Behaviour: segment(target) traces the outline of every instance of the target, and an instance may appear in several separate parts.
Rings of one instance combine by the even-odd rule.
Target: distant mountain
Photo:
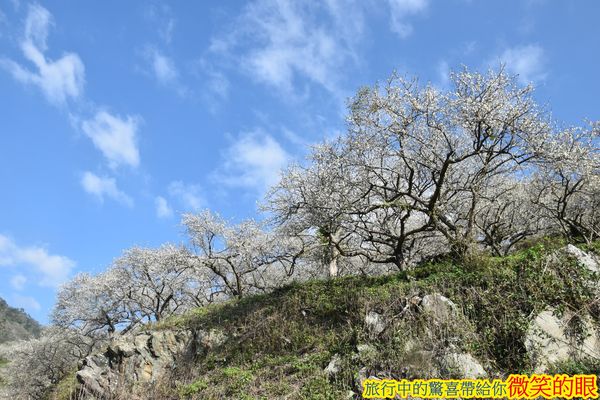
[[[24,310],[11,307],[0,297],[0,344],[13,340],[26,339],[39,336],[42,328],[40,324],[27,314]]]

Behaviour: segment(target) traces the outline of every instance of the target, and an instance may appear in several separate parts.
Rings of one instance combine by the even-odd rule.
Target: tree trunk
[[[332,259],[330,260],[329,267],[329,278],[333,278],[337,277],[338,273],[338,258],[336,253],[334,249],[333,254],[334,252]]]

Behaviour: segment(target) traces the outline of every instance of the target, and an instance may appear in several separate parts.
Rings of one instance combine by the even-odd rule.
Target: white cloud
[[[144,52],[144,57],[151,67],[152,73],[159,83],[166,85],[172,84],[176,82],[178,78],[178,73],[173,60],[165,55],[157,49],[153,47],[147,47]]]
[[[495,61],[506,65],[507,70],[519,76],[519,81],[523,84],[542,81],[547,77],[547,73],[545,69],[545,59],[544,50],[541,46],[533,44],[518,46],[511,48],[507,48]]]
[[[23,275],[18,274],[20,275],[16,275],[11,278],[10,283],[13,288],[17,290],[22,290],[27,281],[27,278]]]
[[[303,149],[307,148],[310,144],[310,142],[305,138],[293,131],[285,127],[282,127],[281,129],[284,137],[291,143]]]
[[[47,50],[47,46],[46,42],[50,26],[53,25],[53,21],[52,16],[48,10],[37,4],[33,4],[29,6],[28,14],[25,23],[25,40],[29,41],[43,51]]]
[[[251,133],[240,135],[230,147],[224,152],[224,166],[215,173],[215,178],[225,184],[231,186],[253,188],[262,191],[279,181],[280,170],[290,162],[290,156],[272,136],[257,131]]]
[[[178,70],[173,59],[164,54],[162,51],[155,47],[151,46],[146,46],[142,54],[146,66],[142,68],[144,72],[152,77],[161,85],[174,90],[181,96],[187,95],[189,91],[181,82]]]
[[[152,53],[152,62],[154,73],[157,78],[161,83],[166,84],[173,82],[177,79],[178,74],[176,70],[175,66],[172,60],[161,53],[155,49]]]
[[[82,123],[82,129],[87,136],[92,140],[94,144],[103,154],[108,161],[111,168],[115,168],[123,164],[135,167],[139,166],[140,158],[137,146],[137,132],[140,121],[140,117],[127,116],[124,120],[118,116],[112,115],[105,111],[99,111],[93,118]]]
[[[38,301],[34,298],[30,296],[13,295],[13,302],[16,307],[31,311],[38,311],[42,308]]]
[[[213,38],[210,48],[211,60],[216,55],[224,56],[234,68],[240,69],[256,81],[276,88],[288,96],[307,89],[297,82],[298,78],[305,78],[333,93],[339,95],[340,87],[341,70],[356,59],[355,47],[360,39],[362,28],[361,22],[363,9],[358,2],[350,1],[330,0],[326,3],[312,2],[301,3],[288,0],[257,0],[247,5],[228,32],[221,36]],[[357,21],[357,25],[348,23],[349,20]]]
[[[206,202],[202,194],[201,186],[194,184],[187,184],[181,181],[175,181],[170,183],[168,190],[170,196],[177,199],[185,208],[197,211],[206,206]]]
[[[216,71],[208,71],[207,74],[208,75],[207,86],[210,91],[215,94],[222,99],[226,99],[229,93],[230,83],[223,73]]]
[[[40,276],[39,285],[44,286],[56,287],[67,279],[70,272],[75,265],[74,261],[65,256],[50,254],[46,248],[37,246],[18,246],[12,239],[0,234],[0,266],[8,266],[12,267],[25,264],[32,267]],[[24,284],[23,279],[15,277],[11,283],[19,285],[19,283]]]
[[[25,58],[36,67],[37,71],[31,71],[27,68],[10,59],[0,59],[0,66],[10,72],[15,79],[25,84],[31,84],[39,87],[49,102],[55,105],[62,105],[70,98],[78,98],[83,92],[85,80],[85,69],[83,63],[77,54],[71,53],[66,53],[60,58],[55,61],[46,58],[44,53],[48,47],[46,43],[49,29],[53,23],[52,16],[48,10],[37,4],[32,4],[29,8],[25,24],[24,36],[21,43],[21,49]]]
[[[119,189],[114,178],[106,177],[102,177],[88,171],[83,174],[81,181],[81,185],[86,192],[93,195],[103,202],[106,196],[120,203],[130,207],[133,206],[133,199]]]
[[[199,58],[195,63],[194,74],[200,77],[204,82],[204,89],[201,93],[205,105],[211,113],[216,113],[219,107],[220,101],[226,100],[228,98],[231,84],[226,75],[215,67],[212,63],[203,58]]]
[[[176,22],[171,9],[168,5],[163,3],[164,4],[150,4],[145,10],[145,18],[156,27],[160,38],[167,44],[171,42],[176,24]]]
[[[392,31],[398,34],[402,38],[406,38],[413,32],[413,28],[411,24],[407,22],[407,17],[413,15],[421,13],[427,9],[428,4],[428,0],[388,0],[391,13],[390,18],[390,23]]]
[[[443,88],[447,88],[450,82],[450,76],[451,72],[450,67],[447,61],[443,60],[442,60],[438,63],[437,68],[437,72],[439,85]]]
[[[173,213],[173,211],[168,202],[165,198],[161,196],[157,196],[155,199],[156,214],[158,218],[168,218],[172,217]]]

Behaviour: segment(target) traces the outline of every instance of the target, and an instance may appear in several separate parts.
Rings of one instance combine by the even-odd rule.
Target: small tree
[[[135,323],[136,319],[124,306],[130,290],[130,285],[125,276],[112,269],[108,270],[96,276],[92,276],[86,273],[79,274],[62,286],[58,292],[55,306],[52,313],[52,322],[60,327],[75,329],[85,336],[94,337],[103,337],[115,333],[118,328],[129,327]]]
[[[186,306],[190,304],[188,297],[192,277],[189,272],[192,268],[189,255],[185,249],[171,245],[164,245],[157,249],[140,248],[136,247],[128,250],[113,264],[112,268],[117,275],[122,276],[128,287],[126,295],[123,300],[125,309],[134,322],[142,322],[159,321],[165,317],[185,310]],[[202,290],[198,284],[198,290]]]
[[[555,228],[567,238],[580,239],[590,242],[600,237],[600,151],[600,124],[593,124],[591,129],[573,128],[563,130],[558,134],[541,149],[541,156],[537,163],[536,177],[534,184],[536,195],[534,202],[539,208],[539,212],[554,222]]]
[[[302,251],[300,242],[282,241],[280,237],[272,233],[265,232],[259,224],[252,220],[248,220],[233,226],[226,223],[223,219],[208,211],[197,214],[187,214],[183,216],[183,222],[190,239],[192,257],[197,273],[209,277],[213,295],[221,293],[229,297],[240,297],[257,291],[261,292],[285,282],[291,275],[298,256]]]
[[[7,343],[0,348],[0,356],[9,362],[2,372],[8,393],[12,399],[18,400],[45,399],[51,389],[76,367],[78,361],[87,356],[95,349],[94,345],[98,343],[74,331],[52,327],[45,330],[40,338]]]

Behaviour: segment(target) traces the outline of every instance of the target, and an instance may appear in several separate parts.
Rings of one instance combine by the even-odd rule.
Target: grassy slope
[[[199,309],[184,317],[172,318],[155,329],[192,326],[207,330],[216,329],[225,332],[230,339],[222,346],[180,365],[174,379],[161,385],[161,391],[184,398],[218,399],[227,396],[238,399],[255,398],[340,399],[351,389],[356,390],[355,377],[360,367],[365,365],[368,374],[376,372],[393,377],[425,377],[427,367],[409,358],[416,353],[405,349],[416,340],[419,348],[442,354],[450,346],[469,352],[481,360],[492,374],[528,372],[531,367],[525,353],[523,339],[532,316],[550,305],[560,310],[587,308],[597,322],[600,318],[600,310],[589,307],[595,295],[589,272],[571,260],[563,259],[551,264],[546,261],[546,255],[562,243],[543,242],[504,258],[482,257],[460,266],[449,260],[420,266],[411,272],[376,278],[354,277],[289,286],[267,295],[256,296]],[[398,318],[411,296],[421,296],[435,292],[443,294],[459,305],[465,316],[449,325],[432,324],[419,312],[409,312]],[[370,338],[363,319],[370,309],[382,313],[390,326],[376,339]],[[599,373],[600,369],[593,361],[584,360],[556,366],[557,371]],[[333,379],[329,379],[323,370],[335,352],[340,355],[344,369]],[[357,344],[370,344],[373,349],[358,354],[356,348]],[[588,249],[600,253],[600,242]]]

